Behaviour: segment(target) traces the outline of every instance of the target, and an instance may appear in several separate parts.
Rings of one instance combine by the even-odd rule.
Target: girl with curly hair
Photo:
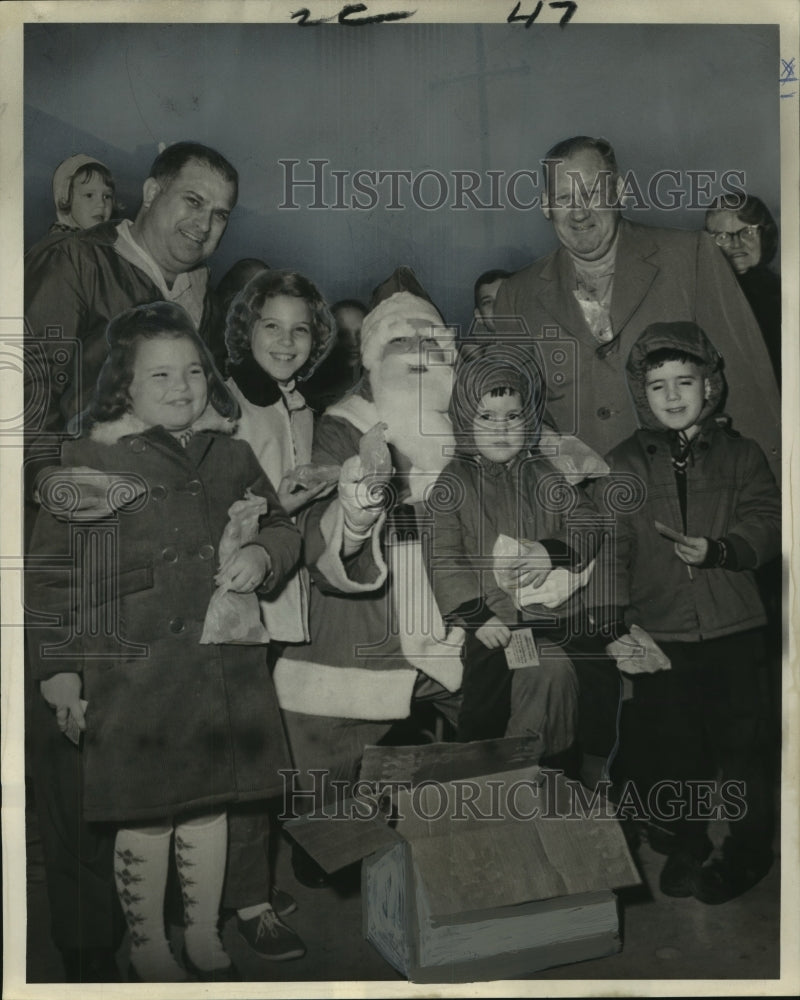
[[[229,386],[242,411],[236,435],[250,444],[288,513],[293,516],[315,498],[332,489],[338,480],[338,469],[311,469],[310,464],[314,416],[298,388],[324,359],[333,344],[335,323],[323,297],[312,282],[297,272],[266,269],[253,276],[233,301],[227,316],[225,339],[228,356]],[[308,642],[307,615],[307,576],[301,570],[275,599],[261,602],[264,620],[272,638],[284,642]]]

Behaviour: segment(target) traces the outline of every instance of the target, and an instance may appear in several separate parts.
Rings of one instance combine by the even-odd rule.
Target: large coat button
[[[142,453],[147,450],[147,442],[139,437],[134,437],[130,442],[130,449],[136,453]]]
[[[204,544],[199,548],[198,553],[201,560],[208,560],[213,558],[215,550],[213,545],[209,544]]]
[[[152,499],[160,501],[166,498],[167,494],[167,490],[165,486],[161,485],[157,485],[151,488],[150,492]]]
[[[597,411],[597,415],[599,418],[604,420],[609,418],[611,415],[611,410],[607,407],[600,407]]]
[[[192,480],[187,483],[185,487],[185,491],[191,496],[195,496],[199,495],[202,489],[202,483],[198,480]]]
[[[173,617],[169,623],[169,631],[175,634],[179,634],[185,630],[185,624],[182,618],[178,617]]]
[[[169,545],[164,548],[161,553],[161,556],[163,560],[169,563],[175,563],[178,559],[178,552],[176,547]]]

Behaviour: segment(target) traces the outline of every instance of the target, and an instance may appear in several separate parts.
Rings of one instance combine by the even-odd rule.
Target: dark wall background
[[[436,170],[447,177],[452,202],[455,191],[451,170],[535,170],[548,147],[561,138],[582,133],[607,136],[614,144],[623,170],[633,168],[643,184],[658,170],[745,170],[748,190],[761,196],[778,218],[779,205],[778,30],[768,26],[579,25],[489,26],[403,24],[359,27],[276,25],[27,25],[25,31],[25,246],[43,236],[54,216],[49,183],[56,163],[77,151],[96,155],[113,170],[127,215],[135,215],[143,179],[160,143],[192,137],[225,153],[241,173],[240,203],[212,263],[215,280],[241,256],[261,256],[273,265],[304,270],[331,300],[346,296],[368,297],[371,288],[401,262],[412,266],[450,322],[469,322],[473,279],[486,267],[518,268],[555,245],[551,228],[538,210],[423,209],[414,206],[407,184],[400,187],[405,209],[389,210],[387,183],[374,210],[283,209],[283,159],[299,159],[298,175],[311,177],[311,158],[328,159],[330,170]],[[702,210],[629,212],[652,224],[701,227]],[[439,188],[432,180],[420,189],[425,200],[434,201]],[[519,183],[519,195],[527,201],[534,194],[529,183]],[[307,207],[312,192],[299,191],[294,200]],[[332,177],[324,200],[336,202]],[[478,194],[489,201],[488,177]]]

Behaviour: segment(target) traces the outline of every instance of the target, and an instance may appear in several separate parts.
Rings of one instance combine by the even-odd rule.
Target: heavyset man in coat
[[[495,304],[495,317],[521,317],[543,350],[548,386],[548,411],[560,432],[574,433],[602,455],[636,430],[636,414],[625,385],[625,362],[638,335],[651,323],[686,320],[698,323],[723,356],[730,395],[729,413],[737,430],[759,442],[778,478],[780,474],[780,395],[758,325],[725,258],[706,232],[641,226],[622,217],[619,200],[624,186],[612,147],[606,140],[579,136],[555,144],[545,157],[546,192],[542,210],[553,225],[561,246],[502,282]],[[574,366],[568,358],[573,344],[576,354]]]

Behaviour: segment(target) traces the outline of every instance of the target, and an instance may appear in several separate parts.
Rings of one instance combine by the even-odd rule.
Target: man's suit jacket
[[[636,413],[627,388],[624,367],[634,341],[653,322],[696,321],[724,358],[724,370],[729,392],[724,408],[732,417],[734,429],[760,443],[780,481],[780,393],[759,327],[726,259],[705,232],[647,227],[623,219],[620,224],[610,316],[616,338],[610,345],[601,346],[591,334],[575,297],[576,277],[571,258],[563,246],[502,282],[495,306],[495,317],[521,317],[542,350],[548,389],[548,411],[561,431],[574,433],[603,455],[637,429]]]

